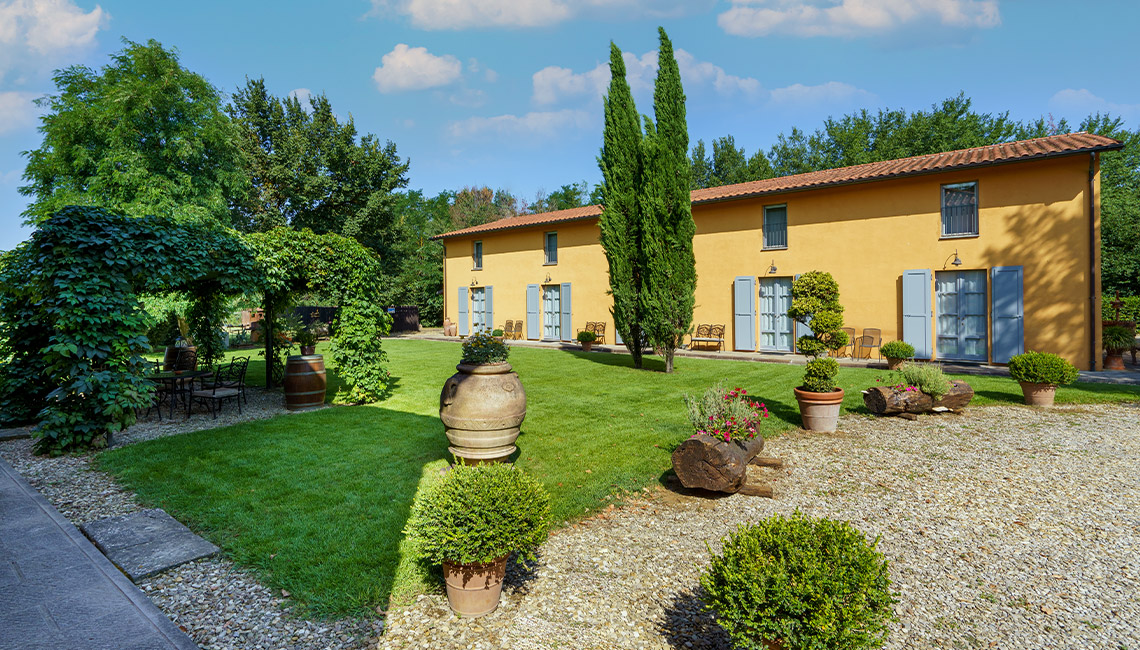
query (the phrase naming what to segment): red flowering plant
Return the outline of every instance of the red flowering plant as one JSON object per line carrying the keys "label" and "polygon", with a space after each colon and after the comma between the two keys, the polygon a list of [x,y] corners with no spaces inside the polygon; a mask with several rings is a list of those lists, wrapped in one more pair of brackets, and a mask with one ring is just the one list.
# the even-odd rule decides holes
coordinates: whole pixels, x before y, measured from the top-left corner
{"label": "red flowering plant", "polygon": [[749,397],[746,390],[738,387],[726,389],[718,385],[706,390],[702,395],[685,397],[689,418],[695,430],[694,436],[705,434],[723,438],[726,442],[736,439],[754,438],[760,431],[763,419],[770,416],[765,404]]}

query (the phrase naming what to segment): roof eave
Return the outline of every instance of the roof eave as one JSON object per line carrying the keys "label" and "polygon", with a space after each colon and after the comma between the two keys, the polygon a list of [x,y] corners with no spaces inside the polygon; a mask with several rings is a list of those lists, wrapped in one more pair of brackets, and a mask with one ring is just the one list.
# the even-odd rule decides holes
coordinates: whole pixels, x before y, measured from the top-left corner
{"label": "roof eave", "polygon": [[537,228],[545,226],[555,225],[599,218],[600,214],[597,214],[561,219],[554,221],[540,223],[511,225],[500,228],[489,228],[485,230],[473,232],[463,232],[459,231],[452,233],[445,233],[433,236],[429,240],[439,240],[462,237],[475,236],[487,233],[501,232],[509,230],[519,230],[527,228]]}

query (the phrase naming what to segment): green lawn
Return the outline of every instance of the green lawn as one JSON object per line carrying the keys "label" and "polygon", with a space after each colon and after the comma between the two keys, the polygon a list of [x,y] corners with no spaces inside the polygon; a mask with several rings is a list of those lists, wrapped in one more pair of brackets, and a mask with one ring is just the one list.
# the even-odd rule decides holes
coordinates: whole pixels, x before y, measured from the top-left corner
{"label": "green lawn", "polygon": [[[163,508],[213,541],[238,563],[255,569],[269,585],[289,591],[302,606],[321,615],[352,614],[421,591],[425,574],[408,559],[401,532],[416,490],[447,463],[447,445],[438,416],[438,392],[459,358],[458,344],[394,339],[385,343],[396,384],[391,398],[375,405],[340,407],[165,438],[103,453],[99,463],[149,503]],[[678,358],[674,375],[664,375],[660,359],[647,358],[648,371],[631,369],[628,355],[572,352],[518,347],[510,354],[528,395],[528,413],[519,442],[518,465],[537,476],[551,492],[554,517],[565,523],[603,506],[622,492],[657,483],[669,466],[669,453],[689,432],[681,397],[718,382],[743,387],[767,405],[772,415],[764,435],[772,436],[800,424],[792,390],[802,376],[802,366]],[[1099,384],[1081,384],[1057,390],[1057,403],[1127,401],[1140,400],[1140,388]],[[1020,387],[1009,378],[963,376],[977,391],[973,404],[1021,403]],[[838,379],[847,393],[844,410],[865,413],[859,391],[887,375],[886,370],[844,369]],[[252,356],[249,379],[264,378],[264,363],[253,350],[237,354]]]}

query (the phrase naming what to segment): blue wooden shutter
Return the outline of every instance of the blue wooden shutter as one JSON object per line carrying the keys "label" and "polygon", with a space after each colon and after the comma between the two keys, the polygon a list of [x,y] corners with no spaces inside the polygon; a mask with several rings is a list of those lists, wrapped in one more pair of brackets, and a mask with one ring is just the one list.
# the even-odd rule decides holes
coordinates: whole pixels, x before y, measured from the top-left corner
{"label": "blue wooden shutter", "polygon": [[572,324],[571,293],[571,283],[562,283],[560,290],[560,331],[562,340],[569,340],[573,339]]}
{"label": "blue wooden shutter", "polygon": [[493,286],[485,286],[484,320],[485,326],[488,331],[492,331],[495,329],[493,313]]}
{"label": "blue wooden shutter", "polygon": [[1018,266],[992,267],[991,274],[992,308],[991,314],[992,330],[992,363],[1007,363],[1013,356],[1024,353],[1023,283],[1023,266]]}
{"label": "blue wooden shutter", "polygon": [[756,329],[756,302],[755,279],[751,276],[738,276],[734,281],[734,349],[739,350],[756,351],[755,333]]}
{"label": "blue wooden shutter", "polygon": [[[800,337],[807,336],[813,336],[814,333],[810,327],[798,321],[794,321],[795,325],[795,329],[794,336],[797,342]],[[799,278],[801,274],[795,274],[794,280]]]}
{"label": "blue wooden shutter", "polygon": [[932,272],[928,269],[905,270],[902,277],[902,340],[915,348],[915,358],[928,359],[932,358],[931,331],[932,326],[931,295]]}
{"label": "blue wooden shutter", "polygon": [[540,287],[536,284],[527,284],[526,301],[527,323],[527,338],[531,340],[536,340],[540,338],[541,324],[539,315],[540,293]]}
{"label": "blue wooden shutter", "polygon": [[469,326],[468,287],[458,287],[458,334],[466,337],[469,333]]}

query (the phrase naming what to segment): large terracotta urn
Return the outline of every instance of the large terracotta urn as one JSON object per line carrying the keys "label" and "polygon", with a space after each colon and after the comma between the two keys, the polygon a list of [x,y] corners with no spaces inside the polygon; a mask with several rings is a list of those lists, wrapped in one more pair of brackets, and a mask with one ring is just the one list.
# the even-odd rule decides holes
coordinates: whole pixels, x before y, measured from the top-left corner
{"label": "large terracotta urn", "polygon": [[502,363],[471,365],[461,364],[456,367],[458,372],[447,380],[440,395],[440,417],[446,428],[446,434],[451,444],[449,452],[472,463],[505,461],[516,449],[515,443],[526,412],[526,396],[521,382],[509,363]]}

